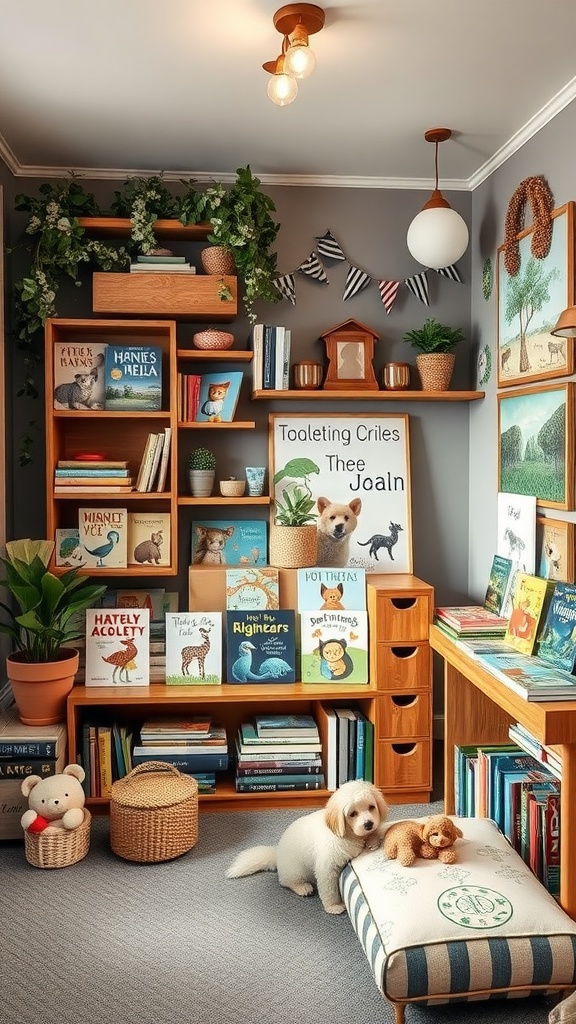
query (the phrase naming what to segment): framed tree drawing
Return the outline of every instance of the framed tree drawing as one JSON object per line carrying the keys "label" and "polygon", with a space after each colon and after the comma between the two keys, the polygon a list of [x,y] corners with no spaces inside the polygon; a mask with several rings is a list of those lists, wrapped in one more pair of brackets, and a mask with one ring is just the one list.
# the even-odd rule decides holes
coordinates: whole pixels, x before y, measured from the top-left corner
{"label": "framed tree drawing", "polygon": [[575,579],[574,538],[574,523],[541,516],[536,517],[536,574],[544,578],[564,582],[573,583]]}
{"label": "framed tree drawing", "polygon": [[520,268],[516,275],[510,276],[504,266],[505,245],[499,246],[497,266],[498,351],[498,387],[506,387],[570,375],[574,372],[574,346],[571,339],[554,337],[550,332],[563,308],[574,304],[574,203],[570,202],[552,212],[552,237],[549,252],[543,259],[536,259],[530,251],[535,228],[531,227],[514,236],[519,246]]}
{"label": "framed tree drawing", "polygon": [[498,490],[516,494],[533,495],[541,506],[565,510],[574,509],[574,383],[544,385],[498,394]]}
{"label": "framed tree drawing", "polygon": [[308,495],[312,503],[311,509],[318,532],[318,565],[339,569],[350,567],[381,573],[412,573],[411,485],[410,481],[409,420],[406,414],[363,413],[269,414],[269,461],[273,517],[283,506],[297,501],[300,494]]}

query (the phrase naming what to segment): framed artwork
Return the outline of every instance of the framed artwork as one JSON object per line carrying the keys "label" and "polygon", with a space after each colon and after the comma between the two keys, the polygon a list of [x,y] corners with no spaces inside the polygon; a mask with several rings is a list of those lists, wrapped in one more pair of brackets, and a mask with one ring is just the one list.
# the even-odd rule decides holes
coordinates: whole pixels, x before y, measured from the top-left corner
{"label": "framed artwork", "polygon": [[532,496],[502,492],[497,494],[497,539],[496,554],[509,559],[522,571],[534,575],[536,563],[536,499]]}
{"label": "framed artwork", "polygon": [[351,567],[379,573],[412,573],[412,535],[409,436],[409,420],[406,414],[363,413],[269,414],[269,446],[270,488],[274,512],[307,496],[312,501],[311,512],[318,530],[318,566],[340,569]]}
{"label": "framed artwork", "polygon": [[553,229],[550,250],[545,258],[538,259],[531,255],[531,242],[535,227],[528,228],[517,235],[520,255],[520,268],[516,276],[509,276],[504,265],[505,244],[499,247],[497,264],[498,352],[498,387],[506,387],[570,375],[574,372],[574,345],[571,339],[554,337],[550,332],[563,309],[574,304],[574,203],[570,202],[552,212]]}
{"label": "framed artwork", "polygon": [[546,385],[498,394],[498,489],[513,494],[533,495],[541,506],[565,510],[574,509],[574,383]]}
{"label": "framed artwork", "polygon": [[371,329],[354,320],[349,320],[333,328],[322,336],[325,343],[328,366],[323,385],[323,389],[355,390],[378,390],[378,384],[374,372],[372,363],[375,343],[379,338]]}
{"label": "framed artwork", "polygon": [[536,517],[536,572],[539,576],[557,581],[574,583],[575,577],[574,538],[575,532],[574,523],[541,516]]}

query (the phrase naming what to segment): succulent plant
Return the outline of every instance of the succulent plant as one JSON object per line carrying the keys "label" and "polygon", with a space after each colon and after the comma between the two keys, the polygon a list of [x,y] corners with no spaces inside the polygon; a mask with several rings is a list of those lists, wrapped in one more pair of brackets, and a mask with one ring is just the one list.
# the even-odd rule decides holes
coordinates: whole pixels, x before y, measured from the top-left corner
{"label": "succulent plant", "polygon": [[192,450],[189,456],[189,470],[215,470],[216,464],[216,457],[212,451],[204,447],[200,447]]}

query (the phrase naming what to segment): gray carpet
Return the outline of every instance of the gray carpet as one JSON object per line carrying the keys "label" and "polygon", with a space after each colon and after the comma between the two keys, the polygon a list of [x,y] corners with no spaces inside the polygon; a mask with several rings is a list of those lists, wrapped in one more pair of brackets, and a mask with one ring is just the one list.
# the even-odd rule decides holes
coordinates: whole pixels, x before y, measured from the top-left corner
{"label": "gray carpet", "polygon": [[[394,1019],[391,1009],[378,992],[363,951],[346,915],[336,917],[324,913],[316,896],[305,900],[279,887],[275,874],[262,874],[245,879],[225,880],[224,871],[238,850],[257,843],[274,843],[286,825],[302,811],[201,814],[197,847],[179,859],[158,865],[130,864],[109,851],[108,819],[94,819],[90,855],[82,862],[67,869],[41,870],[27,865],[21,842],[0,843],[0,1024],[296,1024],[388,1024]],[[544,1024],[553,1001],[538,999],[407,1009],[407,1024],[501,1024]],[[392,807],[392,819],[441,811],[441,804]]]}

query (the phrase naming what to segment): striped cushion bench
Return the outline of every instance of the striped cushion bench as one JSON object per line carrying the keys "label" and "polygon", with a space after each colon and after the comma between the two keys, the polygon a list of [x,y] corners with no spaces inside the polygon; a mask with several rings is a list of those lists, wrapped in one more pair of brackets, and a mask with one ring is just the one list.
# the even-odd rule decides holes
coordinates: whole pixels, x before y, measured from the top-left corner
{"label": "striped cushion bench", "polygon": [[465,835],[456,845],[459,861],[452,865],[418,859],[413,867],[403,867],[395,860],[386,860],[381,850],[362,854],[343,870],[340,883],[344,904],[371,966],[379,991],[394,1004],[397,1024],[403,1023],[405,1005],[414,1001],[429,1005],[453,1001],[550,993],[576,988],[576,925],[539,882],[492,821],[487,819],[453,818]]}

